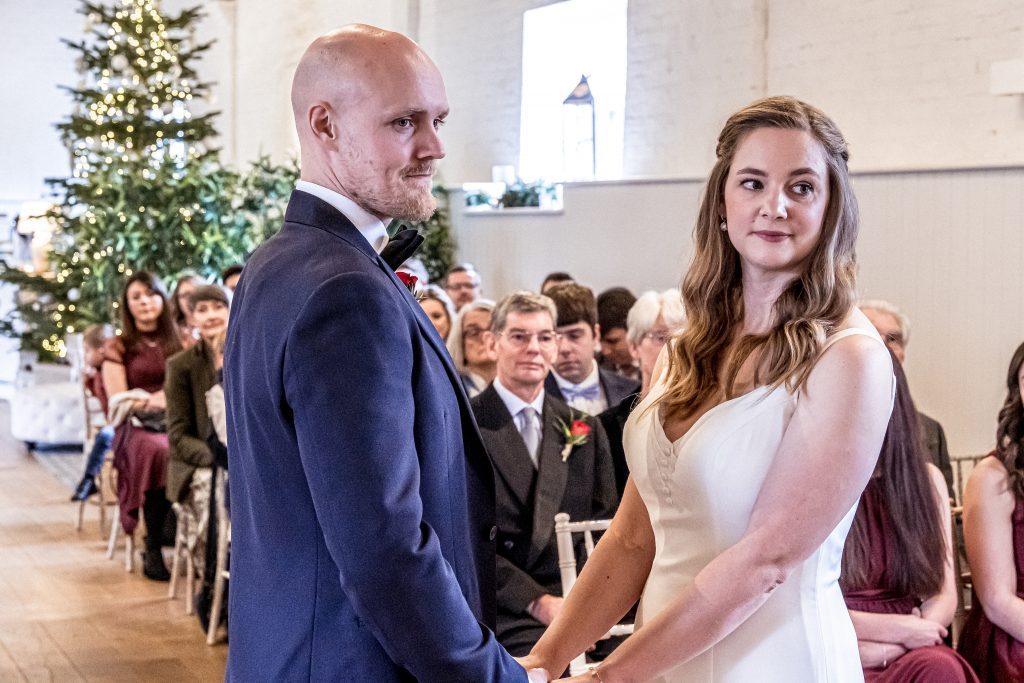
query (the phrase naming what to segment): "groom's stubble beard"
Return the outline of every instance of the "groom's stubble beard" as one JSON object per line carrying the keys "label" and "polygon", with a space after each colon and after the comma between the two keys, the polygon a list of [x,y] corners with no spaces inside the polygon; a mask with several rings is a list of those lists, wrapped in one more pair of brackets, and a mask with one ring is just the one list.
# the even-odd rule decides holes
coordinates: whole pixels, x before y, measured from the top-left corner
{"label": "groom's stubble beard", "polygon": [[360,191],[354,193],[353,200],[369,212],[382,217],[418,222],[427,220],[432,216],[438,204],[432,193],[432,188],[425,184],[421,185],[408,178],[409,174],[433,173],[433,164],[424,166],[404,168],[395,174],[382,179],[367,178]]}

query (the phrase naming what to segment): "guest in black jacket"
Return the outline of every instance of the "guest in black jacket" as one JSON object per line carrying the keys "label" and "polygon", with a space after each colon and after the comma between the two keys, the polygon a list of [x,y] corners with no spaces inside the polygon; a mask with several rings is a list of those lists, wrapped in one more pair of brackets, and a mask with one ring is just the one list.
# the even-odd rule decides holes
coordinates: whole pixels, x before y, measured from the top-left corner
{"label": "guest in black jacket", "polygon": [[[554,520],[555,513],[566,512],[575,520],[611,518],[617,506],[610,453],[604,432],[596,418],[580,414],[544,389],[544,380],[557,349],[553,304],[546,296],[520,291],[498,302],[488,339],[497,356],[497,375],[492,384],[471,402],[480,431],[495,468],[497,527],[497,638],[513,656],[526,655],[561,608],[562,594]],[[576,558],[585,557],[581,539]]]}

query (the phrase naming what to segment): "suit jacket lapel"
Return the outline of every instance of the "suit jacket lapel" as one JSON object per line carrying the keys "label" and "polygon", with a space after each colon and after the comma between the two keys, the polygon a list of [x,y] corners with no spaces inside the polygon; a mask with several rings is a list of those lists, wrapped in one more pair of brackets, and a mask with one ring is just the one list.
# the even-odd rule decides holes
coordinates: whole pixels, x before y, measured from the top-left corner
{"label": "suit jacket lapel", "polygon": [[489,451],[490,456],[496,470],[517,499],[520,506],[528,505],[530,491],[536,472],[531,459],[513,418],[498,394],[491,385],[477,399],[480,410],[478,417],[479,427],[493,447]]}
{"label": "suit jacket lapel", "polygon": [[533,532],[528,562],[534,563],[548,545],[554,530],[554,515],[559,511],[564,497],[568,475],[568,464],[562,461],[561,452],[564,446],[564,436],[558,425],[558,420],[567,423],[569,419],[569,413],[555,403],[546,393],[544,402],[543,433],[539,456],[539,470],[534,500]]}

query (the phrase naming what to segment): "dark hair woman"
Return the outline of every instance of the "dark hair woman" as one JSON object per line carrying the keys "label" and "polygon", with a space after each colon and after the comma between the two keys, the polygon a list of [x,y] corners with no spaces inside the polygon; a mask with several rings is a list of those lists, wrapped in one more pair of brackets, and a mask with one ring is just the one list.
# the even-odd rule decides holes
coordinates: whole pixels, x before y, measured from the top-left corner
{"label": "dark hair woman", "polygon": [[840,583],[858,638],[858,645],[866,682],[962,683],[977,680],[967,663],[942,642],[956,609],[956,589],[951,542],[950,508],[945,479],[923,451],[917,415],[901,365],[893,358],[896,387],[894,407],[875,471],[862,496],[844,551]]}
{"label": "dark hair woman", "polygon": [[157,417],[167,407],[163,389],[166,359],[183,348],[170,312],[166,290],[158,277],[140,270],[127,280],[121,300],[122,333],[107,342],[101,372],[111,414],[117,424],[113,445],[115,457],[114,464],[118,472],[118,498],[121,523],[126,533],[133,533],[138,522],[139,508],[143,509],[147,531],[144,573],[148,578],[167,581],[169,577],[161,552],[162,530],[170,505],[165,496],[168,444],[166,433],[138,426],[135,422],[141,416]]}
{"label": "dark hair woman", "polygon": [[199,288],[207,284],[202,278],[194,273],[187,272],[178,277],[171,298],[170,312],[177,327],[181,342],[184,347],[190,347],[198,341],[199,335],[189,305],[190,296]]}
{"label": "dark hair woman", "polygon": [[964,525],[967,555],[971,569],[974,594],[973,606],[960,639],[959,649],[984,682],[1024,681],[1024,538],[1024,395],[1024,343],[1013,354],[1007,377],[1007,396],[998,418],[996,451],[973,468],[964,493]]}

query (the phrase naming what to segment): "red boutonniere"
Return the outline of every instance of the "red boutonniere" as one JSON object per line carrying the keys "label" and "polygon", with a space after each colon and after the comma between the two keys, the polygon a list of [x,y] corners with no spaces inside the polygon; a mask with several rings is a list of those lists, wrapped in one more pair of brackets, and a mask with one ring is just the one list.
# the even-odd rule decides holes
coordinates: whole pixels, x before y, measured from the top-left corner
{"label": "red boutonniere", "polygon": [[567,461],[574,447],[585,444],[589,437],[591,430],[590,426],[583,418],[586,416],[582,414],[575,418],[571,410],[569,424],[559,419],[558,424],[565,440],[563,448],[561,452],[561,456],[563,463]]}
{"label": "red boutonniere", "polygon": [[417,295],[418,285],[418,278],[410,273],[400,270],[395,272],[399,279],[406,287],[413,296],[415,298],[420,299]]}

